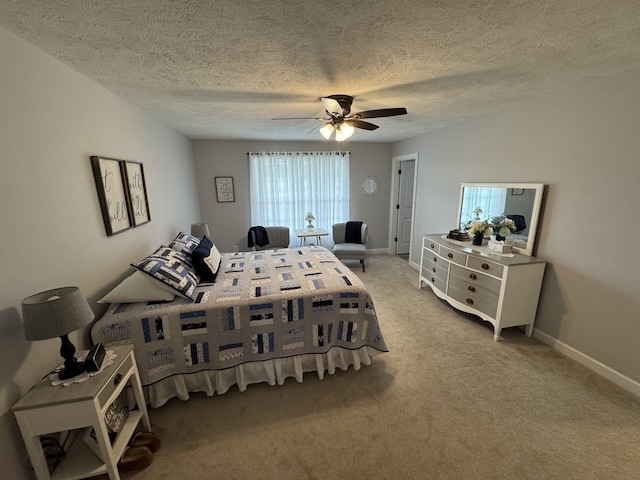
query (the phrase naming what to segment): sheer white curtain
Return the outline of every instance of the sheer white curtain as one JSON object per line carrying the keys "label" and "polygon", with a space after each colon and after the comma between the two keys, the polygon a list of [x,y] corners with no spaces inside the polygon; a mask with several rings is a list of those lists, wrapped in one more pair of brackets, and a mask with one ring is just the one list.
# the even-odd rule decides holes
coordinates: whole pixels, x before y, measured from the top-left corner
{"label": "sheer white curtain", "polygon": [[467,222],[475,217],[473,210],[478,207],[482,209],[480,216],[480,220],[489,220],[493,217],[503,215],[505,210],[507,190],[506,188],[478,187],[465,187],[461,209],[461,220],[462,224],[466,224]]}
{"label": "sheer white curtain", "polygon": [[315,217],[314,226],[326,229],[330,234],[332,223],[348,221],[349,212],[349,152],[249,152],[250,167],[251,225],[273,226],[277,225],[288,226],[291,230],[292,245],[296,238],[293,229],[306,228],[305,215],[311,211]]}

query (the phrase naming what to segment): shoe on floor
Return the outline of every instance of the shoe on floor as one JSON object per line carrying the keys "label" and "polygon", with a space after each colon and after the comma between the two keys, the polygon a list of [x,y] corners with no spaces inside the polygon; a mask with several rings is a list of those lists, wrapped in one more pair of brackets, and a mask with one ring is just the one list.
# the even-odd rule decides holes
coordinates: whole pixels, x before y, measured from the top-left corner
{"label": "shoe on floor", "polygon": [[131,471],[143,469],[147,467],[152,463],[153,455],[151,451],[145,446],[127,446],[118,464],[118,469],[121,471]]}
{"label": "shoe on floor", "polygon": [[153,453],[157,452],[161,445],[161,441],[159,437],[152,432],[137,432],[133,437],[129,445],[137,447],[145,446]]}

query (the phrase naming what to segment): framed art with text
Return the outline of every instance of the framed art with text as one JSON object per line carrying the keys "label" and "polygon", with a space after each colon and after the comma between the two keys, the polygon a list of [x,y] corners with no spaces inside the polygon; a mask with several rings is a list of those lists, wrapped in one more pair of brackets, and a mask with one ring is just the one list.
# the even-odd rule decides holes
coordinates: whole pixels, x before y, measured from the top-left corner
{"label": "framed art with text", "polygon": [[150,221],[150,214],[144,172],[143,166],[141,162],[128,161],[123,162],[125,166],[126,182],[128,189],[129,210],[133,226],[136,227],[141,225]]}
{"label": "framed art with text", "polygon": [[129,212],[129,207],[123,162],[119,160],[105,157],[91,156],[90,158],[105,227],[107,235],[110,236],[120,233],[131,228],[132,224]]}
{"label": "framed art with text", "polygon": [[235,200],[233,177],[215,177],[216,192],[217,202],[234,202]]}

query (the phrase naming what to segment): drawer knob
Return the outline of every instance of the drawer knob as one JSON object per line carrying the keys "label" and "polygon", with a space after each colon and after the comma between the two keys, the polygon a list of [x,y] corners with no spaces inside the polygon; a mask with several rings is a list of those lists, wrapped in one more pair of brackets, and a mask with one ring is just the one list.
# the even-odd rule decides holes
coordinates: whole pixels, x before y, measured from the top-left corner
{"label": "drawer knob", "polygon": [[488,264],[484,263],[481,266],[482,269],[485,270],[489,270],[489,268],[490,268]]}
{"label": "drawer knob", "polygon": [[430,249],[431,247],[432,249],[436,247],[435,246],[433,243],[430,245]]}
{"label": "drawer knob", "polygon": [[434,256],[433,259],[434,262],[437,262],[437,257]]}
{"label": "drawer knob", "polygon": [[477,279],[477,275],[474,273],[472,273],[468,276],[472,279],[475,280]]}
{"label": "drawer knob", "polygon": [[469,286],[468,289],[469,291],[474,292],[476,291],[474,286]]}
{"label": "drawer knob", "polygon": [[122,380],[122,374],[119,373],[115,375],[114,380],[114,385],[117,386]]}
{"label": "drawer knob", "polygon": [[433,266],[432,270],[435,274],[436,271],[436,268],[434,267]]}
{"label": "drawer knob", "polygon": [[431,277],[431,282],[434,283],[435,283],[435,281],[434,277]]}
{"label": "drawer knob", "polygon": [[453,254],[451,253],[449,253],[447,254],[448,258],[452,259],[453,258]]}
{"label": "drawer knob", "polygon": [[467,300],[466,298],[466,303],[470,305],[474,305],[472,304],[474,303],[472,299],[468,298]]}

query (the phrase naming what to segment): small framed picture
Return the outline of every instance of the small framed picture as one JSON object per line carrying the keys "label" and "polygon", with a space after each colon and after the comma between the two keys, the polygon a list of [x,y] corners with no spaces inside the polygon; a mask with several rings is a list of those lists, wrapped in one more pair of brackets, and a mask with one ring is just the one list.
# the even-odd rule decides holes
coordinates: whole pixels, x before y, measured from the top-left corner
{"label": "small framed picture", "polygon": [[524,188],[512,188],[511,190],[511,194],[514,195],[523,195]]}
{"label": "small framed picture", "polygon": [[215,177],[216,193],[217,198],[217,202],[221,203],[226,202],[235,202],[234,185],[233,181],[233,177]]}

